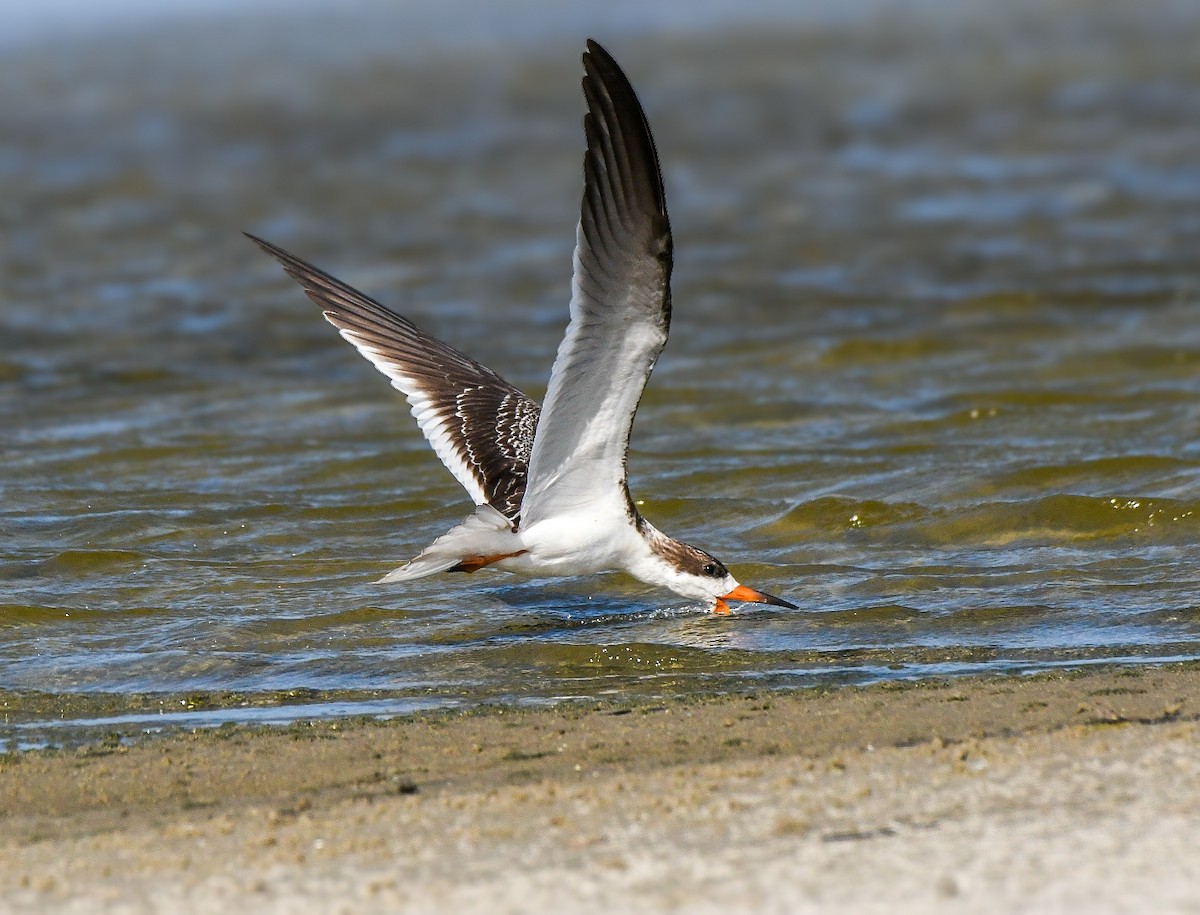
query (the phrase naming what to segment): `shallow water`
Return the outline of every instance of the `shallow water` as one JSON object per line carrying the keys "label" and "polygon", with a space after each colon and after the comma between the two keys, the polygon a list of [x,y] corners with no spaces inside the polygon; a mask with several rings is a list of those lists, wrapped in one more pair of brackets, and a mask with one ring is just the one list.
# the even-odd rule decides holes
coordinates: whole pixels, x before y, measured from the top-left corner
{"label": "shallow water", "polygon": [[[520,19],[457,39],[453,22],[364,6],[353,16],[124,27],[105,39],[0,49],[6,128],[0,136],[0,706],[7,739],[34,743],[57,722],[139,727],[279,717],[390,713],[431,706],[800,686],[1200,657],[1195,546],[1200,530],[1200,8],[1184,3],[920,4],[903,21],[862,2],[834,12],[821,4],[685,23],[687,6],[659,6],[651,22],[618,5],[597,20],[518,6]],[[535,582],[488,571],[381,588],[371,583],[467,513],[466,498],[424,445],[400,397],[327,326],[296,286],[238,234],[251,229],[374,294],[540,397],[563,325],[580,179],[578,56],[585,33],[605,39],[641,91],[663,159],[677,248],[673,334],[639,414],[630,461],[633,488],[652,522],[723,557],[741,579],[799,603],[799,612],[748,606],[729,619],[621,577]]]}

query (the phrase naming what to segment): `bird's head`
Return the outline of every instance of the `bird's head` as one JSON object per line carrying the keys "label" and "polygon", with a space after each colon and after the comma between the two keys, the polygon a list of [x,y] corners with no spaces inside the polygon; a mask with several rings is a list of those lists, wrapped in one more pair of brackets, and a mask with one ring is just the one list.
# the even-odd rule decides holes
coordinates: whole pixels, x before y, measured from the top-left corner
{"label": "bird's head", "polygon": [[719,614],[730,614],[729,601],[764,603],[796,610],[796,605],[782,599],[739,583],[722,562],[705,551],[664,535],[642,519],[643,532],[650,546],[652,569],[647,569],[648,574],[636,574],[645,581],[664,586],[685,597],[714,601],[713,612]]}

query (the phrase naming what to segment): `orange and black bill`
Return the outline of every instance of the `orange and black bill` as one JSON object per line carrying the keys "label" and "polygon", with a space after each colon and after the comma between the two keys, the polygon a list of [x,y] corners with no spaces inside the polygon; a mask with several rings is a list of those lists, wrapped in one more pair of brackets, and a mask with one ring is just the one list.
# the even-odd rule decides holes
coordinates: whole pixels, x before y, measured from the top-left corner
{"label": "orange and black bill", "polygon": [[764,603],[784,607],[790,609],[799,609],[796,605],[777,597],[740,584],[730,592],[718,599],[713,613],[724,614],[731,612],[725,601],[734,600],[743,602]]}

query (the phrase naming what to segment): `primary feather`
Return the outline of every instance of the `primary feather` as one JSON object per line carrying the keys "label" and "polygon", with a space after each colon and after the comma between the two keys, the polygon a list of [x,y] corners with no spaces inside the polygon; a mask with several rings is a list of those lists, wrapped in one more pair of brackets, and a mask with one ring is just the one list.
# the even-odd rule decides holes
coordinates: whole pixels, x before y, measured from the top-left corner
{"label": "primary feather", "polygon": [[439,458],[478,505],[488,504],[516,523],[526,483],[527,469],[540,410],[539,405],[490,369],[421,330],[415,324],[362,293],[281,248],[247,233],[249,237],[281,263],[288,274],[301,284],[310,298],[323,309],[325,318],[406,397],[421,430]]}
{"label": "primary feather", "polygon": [[585,184],[576,239],[569,326],[557,354],[534,441],[522,514],[526,524],[586,506],[598,512],[636,516],[627,490],[626,455],[635,412],[652,368],[666,341],[670,322],[670,277],[672,266],[672,239],[657,154],[643,110],[625,75],[604,49],[591,40],[584,61],[583,89],[589,106],[584,125],[588,144],[584,162]]}

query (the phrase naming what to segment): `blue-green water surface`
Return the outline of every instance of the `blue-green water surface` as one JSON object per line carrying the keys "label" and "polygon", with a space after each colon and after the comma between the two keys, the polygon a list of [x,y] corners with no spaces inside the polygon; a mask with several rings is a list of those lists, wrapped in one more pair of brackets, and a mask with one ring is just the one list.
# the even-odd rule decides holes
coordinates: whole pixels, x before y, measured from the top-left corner
{"label": "blue-green water surface", "polygon": [[[351,15],[189,20],[0,49],[4,107],[0,162],[0,739],[85,721],[134,727],[308,715],[383,714],[436,706],[803,686],[1200,658],[1200,158],[1200,9],[1188,3],[916,4],[904,18],[875,3],[838,14],[820,3],[689,22],[687,7],[539,18],[537,3],[515,7],[529,20],[456,35],[453,22],[367,3]],[[742,580],[792,599],[801,610],[747,606],[730,618],[619,576],[539,582],[487,571],[383,587],[371,583],[465,515],[470,503],[423,442],[400,396],[322,321],[318,309],[239,233],[251,229],[374,294],[540,398],[565,321],[582,146],[578,55],[587,34],[606,41],[638,86],[658,139],[676,238],[674,330],[639,413],[629,465],[634,494],[653,523],[722,557]]]}

